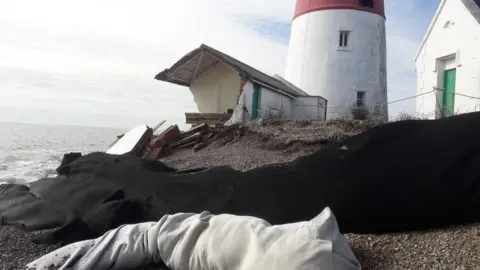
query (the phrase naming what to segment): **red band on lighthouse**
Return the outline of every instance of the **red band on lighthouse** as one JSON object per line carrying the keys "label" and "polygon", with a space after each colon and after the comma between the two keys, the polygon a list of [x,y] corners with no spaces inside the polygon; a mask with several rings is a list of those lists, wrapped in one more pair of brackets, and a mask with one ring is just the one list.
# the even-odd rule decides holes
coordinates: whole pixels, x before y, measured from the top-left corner
{"label": "red band on lighthouse", "polygon": [[363,0],[297,0],[295,12],[294,19],[299,16],[311,12],[323,10],[342,9],[348,9],[364,11],[373,13],[385,17],[384,0],[372,0],[373,4],[373,8],[368,6],[362,5]]}

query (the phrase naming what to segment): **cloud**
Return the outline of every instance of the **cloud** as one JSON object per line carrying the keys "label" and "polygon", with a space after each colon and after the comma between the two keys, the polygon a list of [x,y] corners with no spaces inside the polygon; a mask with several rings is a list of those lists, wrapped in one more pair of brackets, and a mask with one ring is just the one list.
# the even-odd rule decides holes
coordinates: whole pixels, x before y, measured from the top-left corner
{"label": "cloud", "polygon": [[[0,109],[15,111],[15,121],[45,122],[46,118],[31,112],[21,117],[22,111],[49,111],[49,122],[65,122],[62,117],[55,118],[50,115],[76,115],[70,120],[84,124],[127,127],[133,125],[130,121],[147,121],[166,119],[183,125],[185,111],[197,111],[189,89],[153,80],[153,76],[202,43],[206,43],[270,74],[283,74],[285,63],[290,24],[295,0],[211,0],[205,1],[183,0],[168,1],[150,0],[133,1],[121,0],[91,0],[75,1],[53,0],[0,0],[0,98]],[[432,7],[423,5],[422,11],[418,11],[419,1],[411,0],[387,0],[389,91],[390,100],[415,94],[414,54],[433,14]],[[2,112],[0,121],[11,121],[12,117]]]}

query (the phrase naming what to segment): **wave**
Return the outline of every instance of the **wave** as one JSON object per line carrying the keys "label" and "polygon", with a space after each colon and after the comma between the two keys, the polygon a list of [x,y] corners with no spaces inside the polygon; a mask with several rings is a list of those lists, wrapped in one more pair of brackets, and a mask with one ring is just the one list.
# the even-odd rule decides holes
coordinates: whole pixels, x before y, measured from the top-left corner
{"label": "wave", "polygon": [[3,184],[17,184],[24,185],[29,183],[24,179],[12,177],[8,177],[4,178],[0,178],[0,185]]}

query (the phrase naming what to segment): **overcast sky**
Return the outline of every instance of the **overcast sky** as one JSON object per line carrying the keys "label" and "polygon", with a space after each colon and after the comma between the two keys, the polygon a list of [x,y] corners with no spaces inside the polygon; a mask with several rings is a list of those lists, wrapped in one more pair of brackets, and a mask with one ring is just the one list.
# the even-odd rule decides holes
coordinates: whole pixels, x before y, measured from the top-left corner
{"label": "overcast sky", "polygon": [[[128,127],[143,123],[153,125],[162,118],[183,125],[185,111],[196,111],[196,107],[189,89],[153,80],[155,74],[168,67],[185,54],[203,43],[214,47],[269,74],[283,74],[295,0],[91,0],[0,0],[0,121],[27,122],[95,126]],[[438,4],[439,0],[386,0],[387,22],[389,101],[395,100],[415,94],[414,56]],[[413,111],[413,102],[403,102],[390,108],[392,112]]]}

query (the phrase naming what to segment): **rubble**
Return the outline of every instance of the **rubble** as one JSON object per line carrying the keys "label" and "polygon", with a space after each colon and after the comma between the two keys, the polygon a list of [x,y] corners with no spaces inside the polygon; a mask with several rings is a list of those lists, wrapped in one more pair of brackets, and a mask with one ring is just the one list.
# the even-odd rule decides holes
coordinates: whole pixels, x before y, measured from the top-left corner
{"label": "rubble", "polygon": [[157,136],[153,136],[150,142],[144,151],[142,157],[148,160],[155,160],[165,155],[165,151],[167,146],[173,142],[179,139],[181,135],[180,131],[177,125],[170,126],[158,135]]}
{"label": "rubble", "polygon": [[206,123],[210,125],[222,125],[231,118],[232,114],[233,113],[185,113],[186,123],[189,124],[196,125],[200,125],[204,123]]}
{"label": "rubble", "polygon": [[[176,151],[188,149],[195,153],[207,147],[214,142],[218,141],[222,146],[236,140],[247,133],[252,133],[257,135],[268,144],[267,148],[272,149],[285,148],[298,143],[306,145],[326,144],[344,139],[371,128],[378,123],[363,121],[316,121],[300,120],[290,121],[266,119],[260,119],[249,123],[226,125],[208,122],[194,125],[189,129],[184,131],[180,131],[177,125],[172,125],[167,128],[158,134],[152,134],[166,121],[162,121],[153,128],[147,127],[151,135],[140,138],[139,136],[134,137],[139,140],[136,151],[125,151],[125,154],[134,155],[147,160],[158,160],[169,156]],[[125,134],[118,136],[116,143],[120,143]],[[126,133],[129,136],[137,127]],[[140,142],[140,139],[148,141]]]}
{"label": "rubble", "polygon": [[193,145],[197,143],[201,139],[202,135],[202,133],[200,132],[198,132],[194,134],[175,142],[171,144],[171,147],[176,148],[186,147],[184,146],[186,145]]}
{"label": "rubble", "polygon": [[153,130],[146,125],[140,125],[135,127],[120,137],[120,138],[105,152],[109,154],[122,155],[126,154],[138,156],[141,154],[150,140],[153,134]]}
{"label": "rubble", "polygon": [[153,128],[144,125],[138,126],[126,133],[118,136],[111,146],[106,152],[110,154],[117,154],[122,155],[126,154],[136,156],[148,160],[156,160],[164,157],[176,149],[186,149],[191,148],[196,152],[206,147],[216,139],[227,135],[232,130],[239,129],[236,125],[227,127],[215,124],[211,125],[204,123],[194,126],[190,129],[185,131],[180,131],[177,125],[172,125],[167,128],[158,134],[152,134],[166,121],[163,121]]}

